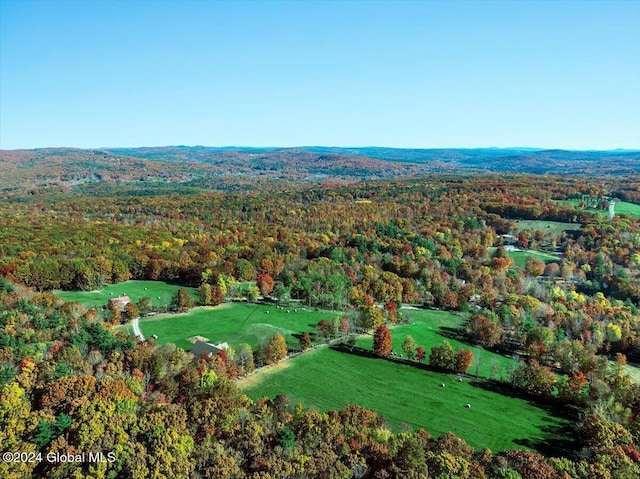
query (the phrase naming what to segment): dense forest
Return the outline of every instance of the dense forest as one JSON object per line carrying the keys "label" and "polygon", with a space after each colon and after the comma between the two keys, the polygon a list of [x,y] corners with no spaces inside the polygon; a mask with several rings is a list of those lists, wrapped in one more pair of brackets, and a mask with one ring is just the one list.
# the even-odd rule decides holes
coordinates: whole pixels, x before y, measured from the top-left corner
{"label": "dense forest", "polygon": [[[640,357],[640,216],[631,214],[607,215],[611,202],[638,202],[640,179],[636,176],[605,177],[498,174],[411,176],[414,166],[395,163],[398,177],[367,181],[251,181],[240,190],[223,188],[205,176],[139,184],[139,179],[55,185],[35,182],[23,190],[5,188],[0,217],[0,449],[24,453],[29,460],[0,462],[1,477],[33,477],[390,478],[549,479],[634,478],[640,476],[640,388],[626,372]],[[360,333],[375,333],[376,355],[390,355],[384,328],[394,326],[399,305],[465,312],[468,318],[458,335],[470,344],[519,358],[519,365],[500,387],[524,398],[565,409],[575,420],[576,450],[545,455],[529,450],[476,450],[451,433],[434,438],[425,430],[390,431],[381,415],[356,405],[327,413],[292,403],[286,394],[254,401],[241,393],[233,380],[254,368],[240,352],[198,358],[179,348],[125,335],[117,326],[139,313],[121,314],[109,309],[90,309],[56,296],[54,290],[90,291],[131,279],[161,281],[199,288],[201,304],[216,304],[236,297],[233,284],[254,282],[263,301],[293,300],[306,306],[350,313]],[[104,451],[105,462],[46,460]],[[256,366],[276,362],[286,355],[254,350]],[[136,159],[153,167],[155,159]],[[83,169],[75,179],[88,177]]]}

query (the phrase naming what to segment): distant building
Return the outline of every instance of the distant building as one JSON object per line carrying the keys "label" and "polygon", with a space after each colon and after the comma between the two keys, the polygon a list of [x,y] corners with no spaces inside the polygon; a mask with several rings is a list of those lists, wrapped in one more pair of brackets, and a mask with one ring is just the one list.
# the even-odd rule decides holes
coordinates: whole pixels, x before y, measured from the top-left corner
{"label": "distant building", "polygon": [[131,302],[130,298],[127,296],[121,296],[123,297],[113,298],[115,299],[110,299],[108,303],[108,308],[113,311],[118,310],[122,312],[125,311],[126,305]]}
{"label": "distant building", "polygon": [[505,245],[513,244],[517,243],[517,237],[513,235],[507,234],[503,234],[498,236],[502,239],[503,245]]}

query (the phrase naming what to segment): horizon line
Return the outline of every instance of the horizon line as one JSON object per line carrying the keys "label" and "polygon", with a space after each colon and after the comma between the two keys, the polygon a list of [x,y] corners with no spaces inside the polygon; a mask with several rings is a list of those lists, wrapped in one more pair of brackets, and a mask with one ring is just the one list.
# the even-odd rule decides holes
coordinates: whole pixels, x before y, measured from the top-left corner
{"label": "horizon line", "polygon": [[315,144],[317,145],[272,146],[226,145],[220,146],[197,144],[190,145],[180,144],[170,144],[164,145],[118,146],[83,147],[71,146],[49,146],[26,148],[0,148],[0,151],[30,151],[50,149],[98,150],[131,149],[160,148],[196,148],[243,149],[297,149],[314,148],[351,149],[382,149],[405,150],[498,150],[543,151],[551,151],[555,150],[579,152],[640,152],[640,148],[626,148],[622,147],[601,149],[597,148],[576,148],[552,147],[508,146],[504,147],[492,146],[457,147],[456,146],[440,147],[407,147],[385,146],[366,145],[362,146],[339,146]]}

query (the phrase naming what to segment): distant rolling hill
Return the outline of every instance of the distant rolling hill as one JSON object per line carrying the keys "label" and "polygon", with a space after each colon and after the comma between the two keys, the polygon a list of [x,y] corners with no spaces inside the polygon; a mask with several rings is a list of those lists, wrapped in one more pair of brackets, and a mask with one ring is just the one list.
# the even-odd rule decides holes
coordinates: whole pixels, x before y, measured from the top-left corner
{"label": "distant rolling hill", "polygon": [[291,182],[338,181],[345,182],[413,176],[428,173],[500,172],[569,175],[614,175],[618,176],[640,174],[640,151],[623,150],[599,151],[548,150],[529,148],[430,149],[403,149],[376,147],[356,147],[352,148],[330,147],[262,148],[239,147],[169,146],[162,147],[82,149],[68,148],[51,148],[28,150],[0,150],[0,190],[8,191],[55,186],[68,188],[105,182],[121,183],[187,183],[211,189],[223,189],[229,185],[244,184],[248,189],[256,181],[286,180]]}

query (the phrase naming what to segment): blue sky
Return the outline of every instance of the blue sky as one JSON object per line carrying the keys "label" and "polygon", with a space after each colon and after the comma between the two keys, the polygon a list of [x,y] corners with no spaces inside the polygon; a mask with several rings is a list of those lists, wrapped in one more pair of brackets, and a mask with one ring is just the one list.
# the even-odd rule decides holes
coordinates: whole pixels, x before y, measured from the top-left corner
{"label": "blue sky", "polygon": [[298,146],[302,145],[418,147],[498,147],[519,146],[580,149],[640,148],[640,1],[380,2],[246,2],[96,1],[74,2],[0,0],[0,149],[58,146],[81,147],[187,145]]}

